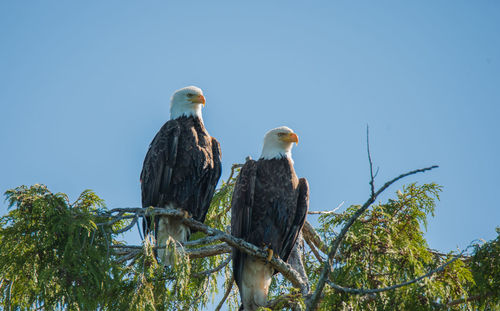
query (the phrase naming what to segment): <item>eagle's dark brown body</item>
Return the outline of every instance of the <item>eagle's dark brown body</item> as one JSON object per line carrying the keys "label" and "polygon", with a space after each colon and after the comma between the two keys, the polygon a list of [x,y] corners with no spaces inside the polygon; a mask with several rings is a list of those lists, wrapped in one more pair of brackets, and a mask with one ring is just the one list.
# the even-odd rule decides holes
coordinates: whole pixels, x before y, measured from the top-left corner
{"label": "eagle's dark brown body", "polygon": [[[243,239],[258,246],[266,246],[272,249],[275,254],[285,261],[287,260],[305,221],[308,208],[309,192],[307,180],[303,178],[298,179],[295,173],[292,161],[284,156],[283,158],[266,160],[262,159],[257,161],[251,160],[247,161],[243,167],[237,180],[232,200],[232,216],[231,223],[232,235]],[[245,270],[250,258],[234,248],[233,267],[234,276],[241,293],[243,285],[242,283]],[[246,299],[242,295],[242,302]]]}
{"label": "eagle's dark brown body", "polygon": [[[152,206],[157,207],[171,206],[188,211],[197,220],[203,222],[205,218],[218,181],[221,174],[221,163],[220,146],[217,140],[208,134],[201,119],[192,116],[188,117],[182,117],[166,122],[152,141],[145,158],[141,175],[142,207]],[[146,235],[151,227],[151,219],[145,218],[143,225],[144,232]],[[154,217],[155,228],[158,228],[158,217]]]}

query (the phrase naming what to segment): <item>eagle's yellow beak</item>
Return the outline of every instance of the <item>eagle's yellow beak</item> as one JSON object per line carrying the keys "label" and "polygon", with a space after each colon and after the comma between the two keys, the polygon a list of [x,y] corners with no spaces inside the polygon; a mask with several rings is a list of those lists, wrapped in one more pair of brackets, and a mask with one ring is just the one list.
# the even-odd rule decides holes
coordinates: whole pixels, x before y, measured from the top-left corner
{"label": "eagle's yellow beak", "polygon": [[285,142],[294,143],[298,144],[299,140],[297,135],[294,133],[289,133],[280,137],[281,140]]}
{"label": "eagle's yellow beak", "polygon": [[191,97],[193,98],[188,99],[193,103],[199,104],[199,103],[203,104],[204,107],[205,105],[205,101],[206,103],[205,97],[202,95],[198,95],[196,96]]}

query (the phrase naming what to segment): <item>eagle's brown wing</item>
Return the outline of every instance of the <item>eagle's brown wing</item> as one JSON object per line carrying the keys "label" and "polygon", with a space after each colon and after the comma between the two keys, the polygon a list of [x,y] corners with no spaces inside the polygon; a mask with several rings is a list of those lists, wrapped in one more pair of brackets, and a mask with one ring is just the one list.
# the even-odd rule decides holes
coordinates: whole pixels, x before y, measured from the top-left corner
{"label": "eagle's brown wing", "polygon": [[[164,124],[151,143],[145,158],[142,171],[140,177],[141,181],[142,205],[144,207],[154,206],[155,207],[162,206],[165,194],[170,187],[172,180],[172,175],[177,159],[177,153],[180,131],[181,131],[179,123],[175,120],[170,120]],[[145,236],[151,229],[153,220],[156,228],[157,217],[152,218],[143,218],[143,231]]]}
{"label": "eagle's brown wing", "polygon": [[[254,201],[255,181],[256,177],[257,163],[253,160],[248,160],[241,169],[235,185],[231,205],[231,234],[236,237],[245,239],[251,232],[252,208]],[[242,273],[244,258],[246,255],[235,248],[233,248],[233,271],[236,283],[241,288]]]}

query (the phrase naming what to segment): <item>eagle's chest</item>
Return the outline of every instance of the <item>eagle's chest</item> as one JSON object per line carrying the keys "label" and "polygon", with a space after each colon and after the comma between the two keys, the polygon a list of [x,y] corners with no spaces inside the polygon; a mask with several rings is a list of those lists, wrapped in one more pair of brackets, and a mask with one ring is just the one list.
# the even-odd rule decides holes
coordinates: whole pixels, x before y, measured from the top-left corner
{"label": "eagle's chest", "polygon": [[209,167],[213,167],[212,146],[211,137],[203,130],[193,126],[184,130],[182,137],[180,137],[178,154],[181,166],[190,167],[195,167],[199,169],[205,169]]}
{"label": "eagle's chest", "polygon": [[283,205],[294,205],[297,199],[298,193],[298,179],[293,169],[286,160],[276,160],[273,162],[265,163],[269,165],[263,165],[257,170],[256,187],[256,194],[258,194],[255,199],[257,200],[259,205],[269,208],[275,205],[275,202],[279,202]]}

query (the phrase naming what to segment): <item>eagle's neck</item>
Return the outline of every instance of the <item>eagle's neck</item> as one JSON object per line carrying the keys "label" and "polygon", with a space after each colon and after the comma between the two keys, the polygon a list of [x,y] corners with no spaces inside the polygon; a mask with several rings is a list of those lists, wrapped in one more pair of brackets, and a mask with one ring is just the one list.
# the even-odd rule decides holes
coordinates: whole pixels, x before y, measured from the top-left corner
{"label": "eagle's neck", "polygon": [[265,145],[263,148],[260,158],[261,159],[269,160],[272,159],[276,159],[287,158],[291,161],[292,165],[293,163],[291,148],[287,150],[277,146],[269,145]]}
{"label": "eagle's neck", "polygon": [[200,105],[190,106],[180,105],[176,105],[171,107],[170,112],[171,118],[172,120],[177,119],[184,116],[187,117],[193,117],[198,118],[202,121],[203,121],[202,116],[202,106]]}
{"label": "eagle's neck", "polygon": [[190,128],[193,127],[197,133],[199,135],[203,134],[203,133],[208,136],[209,136],[206,130],[202,119],[196,116],[181,116],[175,120],[186,126]]}

